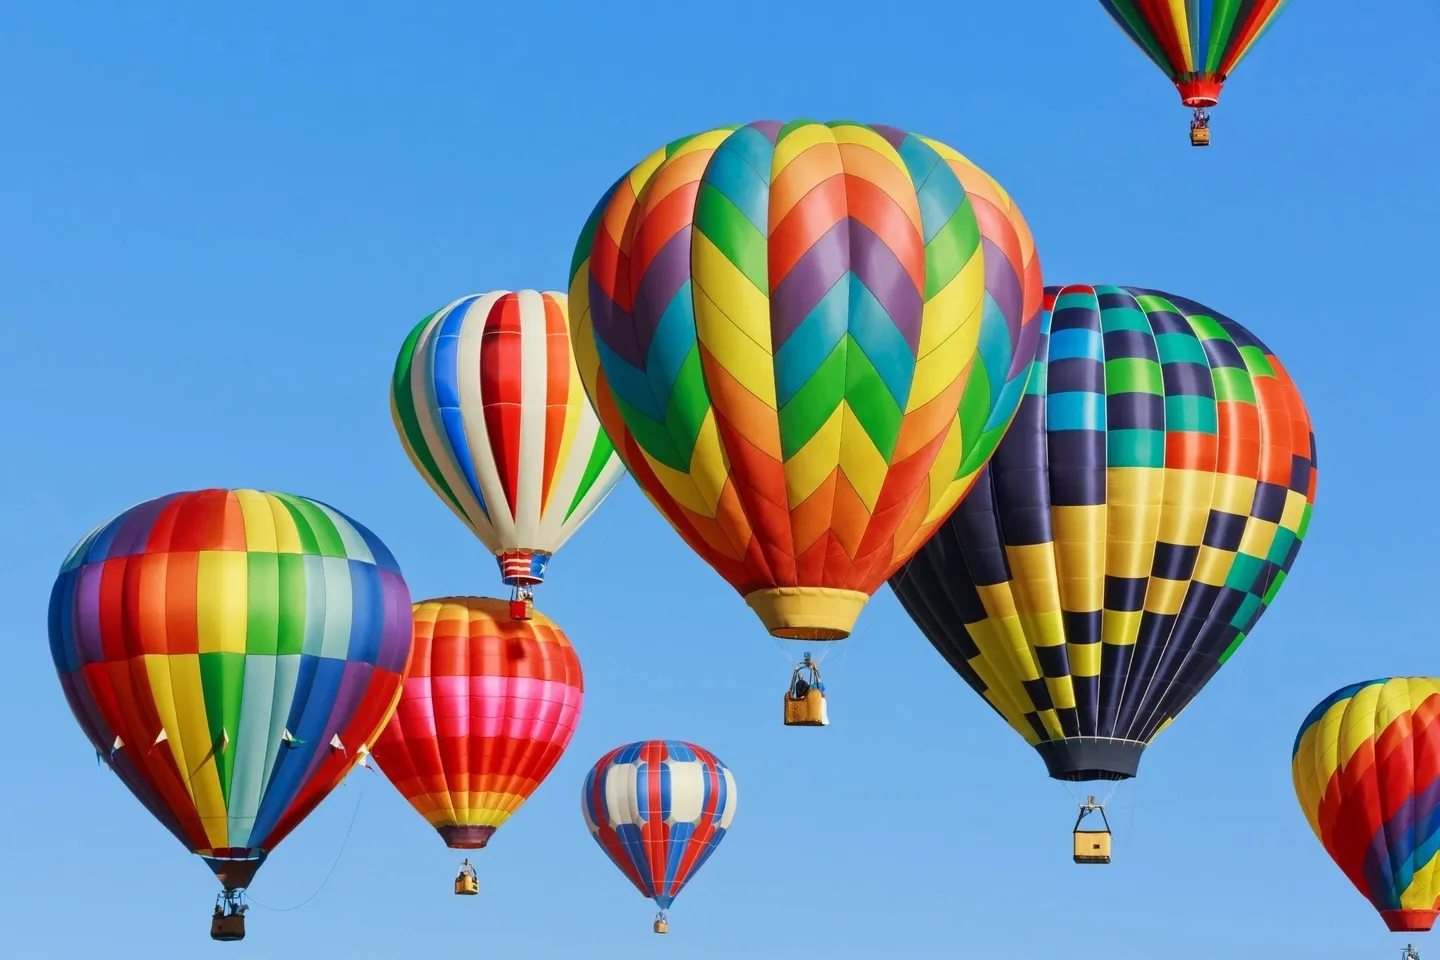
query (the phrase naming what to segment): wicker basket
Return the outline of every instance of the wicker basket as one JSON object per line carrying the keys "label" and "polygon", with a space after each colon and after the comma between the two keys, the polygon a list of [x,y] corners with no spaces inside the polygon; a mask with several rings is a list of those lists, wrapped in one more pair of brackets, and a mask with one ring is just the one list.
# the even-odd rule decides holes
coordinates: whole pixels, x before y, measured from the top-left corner
{"label": "wicker basket", "polygon": [[788,726],[825,726],[828,721],[824,693],[812,687],[803,697],[796,699],[787,692],[784,698],[784,724]]}

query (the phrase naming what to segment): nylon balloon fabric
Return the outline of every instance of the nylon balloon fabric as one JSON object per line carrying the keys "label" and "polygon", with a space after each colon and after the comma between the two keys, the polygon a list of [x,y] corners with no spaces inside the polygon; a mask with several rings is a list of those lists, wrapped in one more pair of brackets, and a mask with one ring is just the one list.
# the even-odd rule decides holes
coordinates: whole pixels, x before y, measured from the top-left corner
{"label": "nylon balloon fabric", "polygon": [[648,497],[689,545],[737,590],[776,637],[825,640],[846,637],[869,596],[954,507],[998,442],[1017,407],[1036,342],[1042,282],[1032,237],[1014,202],[993,179],[945,144],[881,125],[764,121],[678,139],[640,162],[601,198],[577,242],[571,273],[572,328],[580,377],[622,459]]}
{"label": "nylon balloon fabric", "polygon": [[890,584],[908,613],[949,664],[1041,754],[1052,777],[1069,780],[1120,779],[1135,775],[1143,748],[1180,713],[1251,632],[1287,577],[1310,522],[1316,484],[1314,437],[1302,399],[1278,358],[1244,326],[1190,299],[1143,288],[1076,285],[1047,288],[1041,342],[1020,411],[996,454],[967,498]]}
{"label": "nylon balloon fabric", "polygon": [[489,598],[455,597],[422,601],[414,605],[414,654],[398,707],[372,750],[378,765],[405,798],[437,831],[450,848],[481,848],[551,772],[572,738],[583,703],[583,681],[579,659],[564,633],[546,617],[537,613],[527,620],[510,620],[507,602]]}
{"label": "nylon balloon fabric", "polygon": [[324,503],[282,493],[212,489],[169,495],[134,506],[89,534],[67,557],[52,590],[49,617],[50,649],[68,703],[89,740],[136,797],[190,850],[204,857],[227,887],[243,887],[263,859],[344,777],[384,726],[398,698],[411,649],[410,596],[397,564],[385,545],[369,530]]}
{"label": "nylon balloon fabric", "polygon": [[601,504],[623,474],[624,469],[585,396],[575,366],[563,293],[500,291],[463,297],[421,321],[405,339],[393,373],[390,400],[395,428],[412,463],[436,493],[499,560],[503,581],[510,585],[542,583],[549,560]]}
{"label": "nylon balloon fabric", "polygon": [[737,791],[731,770],[710,752],[693,744],[672,740],[651,740],[624,745],[605,754],[585,777],[580,804],[589,832],[607,855],[643,895],[666,910],[727,834],[735,814]]}
{"label": "nylon balloon fabric", "polygon": [[1187,107],[1207,107],[1217,104],[1223,84],[1240,61],[1274,23],[1290,0],[1100,0],[1101,6],[1149,58],[1173,81]]}
{"label": "nylon balloon fabric", "polygon": [[1291,760],[1296,795],[1314,834],[1356,888],[1370,901],[1392,932],[1430,931],[1440,905],[1440,749],[1440,679],[1413,677],[1377,679],[1344,687],[1320,702],[1307,716],[1296,737]]}

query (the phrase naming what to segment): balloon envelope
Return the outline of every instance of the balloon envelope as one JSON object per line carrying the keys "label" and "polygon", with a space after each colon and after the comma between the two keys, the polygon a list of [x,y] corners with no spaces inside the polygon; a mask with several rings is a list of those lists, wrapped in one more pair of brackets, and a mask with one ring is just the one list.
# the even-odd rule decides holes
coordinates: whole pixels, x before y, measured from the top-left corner
{"label": "balloon envelope", "polygon": [[577,244],[571,273],[572,324],[581,378],[608,432],[643,491],[690,546],[744,596],[773,635],[796,640],[846,637],[869,596],[919,544],[971,484],[1014,413],[1037,339],[1041,281],[1031,234],[1011,199],[989,176],[945,144],[888,127],[835,123],[765,121],[711,131],[671,143],[635,166],[599,201]]}
{"label": "balloon envelope", "polygon": [[421,321],[409,334],[397,359],[391,386],[392,418],[406,452],[427,483],[498,559],[506,584],[541,583],[550,558],[591,515],[623,475],[623,467],[584,394],[575,366],[564,294],[502,291],[464,297]]}
{"label": "balloon envelope", "polygon": [[1316,482],[1313,432],[1302,399],[1280,361],[1243,326],[1192,300],[1143,288],[1077,285],[1047,288],[1042,340],[1019,413],[975,489],[891,583],[904,608],[949,664],[1041,754],[1052,776],[1066,781],[1133,777],[1145,745],[1185,707],[1248,635],[1285,580],[1308,527]]}
{"label": "balloon envelope", "polygon": [[1174,82],[1186,106],[1207,107],[1217,104],[1223,84],[1239,62],[1276,20],[1290,0],[1206,0],[1200,3],[1175,0],[1100,0],[1102,7],[1148,57]]}
{"label": "balloon envelope", "polygon": [[638,890],[665,910],[713,852],[729,830],[736,807],[736,785],[729,768],[706,749],[682,741],[652,740],[619,746],[600,759],[586,777],[582,790],[582,812],[593,838]]}
{"label": "balloon envelope", "polygon": [[130,508],[83,539],[65,561],[51,593],[49,624],[52,657],[71,708],[90,741],[136,797],[191,851],[201,855],[229,889],[244,887],[268,853],[339,783],[383,727],[398,697],[411,646],[410,596],[393,556],[373,533],[326,504],[282,493],[212,489],[168,495]]}
{"label": "balloon envelope", "polygon": [[374,747],[373,756],[387,777],[452,848],[484,848],[494,831],[517,810],[552,770],[572,738],[583,700],[583,681],[578,657],[563,632],[538,612],[529,620],[510,620],[506,602],[489,598],[455,597],[422,601],[414,605],[414,654],[398,707]]}
{"label": "balloon envelope", "polygon": [[1379,679],[1347,686],[1330,695],[1310,712],[1297,735],[1292,756],[1292,773],[1297,797],[1314,834],[1357,889],[1370,901],[1393,932],[1431,930],[1440,902],[1440,679],[1411,677]]}

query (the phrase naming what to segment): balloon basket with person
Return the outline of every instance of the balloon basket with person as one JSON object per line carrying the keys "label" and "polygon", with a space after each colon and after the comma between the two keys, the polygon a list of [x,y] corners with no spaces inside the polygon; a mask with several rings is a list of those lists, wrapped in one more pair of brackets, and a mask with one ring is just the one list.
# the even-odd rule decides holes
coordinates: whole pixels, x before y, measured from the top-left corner
{"label": "balloon basket with person", "polygon": [[248,904],[244,903],[243,890],[226,890],[217,895],[216,902],[212,916],[210,937],[214,940],[224,942],[238,941],[245,939],[245,915],[248,911]]}
{"label": "balloon basket with person", "polygon": [[824,683],[821,678],[818,665],[806,651],[801,662],[793,668],[790,683],[784,698],[784,726],[825,726],[828,722]]}
{"label": "balloon basket with person", "polygon": [[454,882],[454,894],[459,895],[479,895],[479,884],[478,875],[471,861],[467,857],[462,863]]}
{"label": "balloon basket with person", "polygon": [[1209,127],[1209,114],[1205,109],[1196,107],[1190,125],[1190,137],[1191,145],[1195,147],[1208,147],[1211,142],[1211,135]]}

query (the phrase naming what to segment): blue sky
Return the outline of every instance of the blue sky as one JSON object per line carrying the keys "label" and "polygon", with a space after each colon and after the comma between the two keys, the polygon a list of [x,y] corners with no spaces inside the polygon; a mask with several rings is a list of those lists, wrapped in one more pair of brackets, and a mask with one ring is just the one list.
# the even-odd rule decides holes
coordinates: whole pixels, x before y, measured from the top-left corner
{"label": "blue sky", "polygon": [[[586,712],[566,759],[480,856],[481,898],[448,894],[455,856],[379,775],[357,773],[276,851],[252,888],[256,903],[297,911],[252,910],[249,939],[226,952],[276,960],[330,951],[361,959],[471,953],[508,958],[967,958],[1343,958],[1396,955],[1399,946],[1310,835],[1290,788],[1289,745],[1309,707],[1339,685],[1378,675],[1437,672],[1433,492],[1436,331],[1427,279],[1440,252],[1433,110],[1440,62],[1406,41],[1440,31],[1440,9],[1425,0],[1295,2],[1226,88],[1211,151],[1191,150],[1175,92],[1093,2],[760,3],[392,3],[110,4],[55,1],[0,12],[0,319],[4,335],[0,620],[7,625],[0,819],[5,954],[20,957],[194,958],[204,953],[213,880],[94,759],[55,682],[44,631],[48,587],[71,543],[120,508],[170,491],[215,485],[289,490],[333,503],[375,530],[397,554],[415,597],[495,590],[492,561],[411,469],[389,424],[385,386],[394,355],[414,321],[462,294],[504,287],[564,287],[573,241],[596,198],[631,163],[675,136],[756,118],[862,119],[927,133],[962,150],[1011,190],[1034,229],[1048,282],[1117,282],[1173,290],[1230,314],[1261,336],[1294,374],[1315,422],[1320,466],[1317,513],[1291,579],[1246,646],[1146,756],[1140,780],[1116,794],[1116,863],[1092,870],[1068,862],[1073,803],[1029,749],[942,662],[882,587],[829,680],[833,725],[822,731],[782,729],[778,714],[787,665],[738,596],[684,546],[627,480],[553,565],[540,605],[570,632],[587,670]],[[734,769],[741,798],[732,834],[677,902],[668,939],[649,933],[652,911],[587,836],[577,802],[583,772],[607,748],[643,737],[685,738],[711,748]]]}

